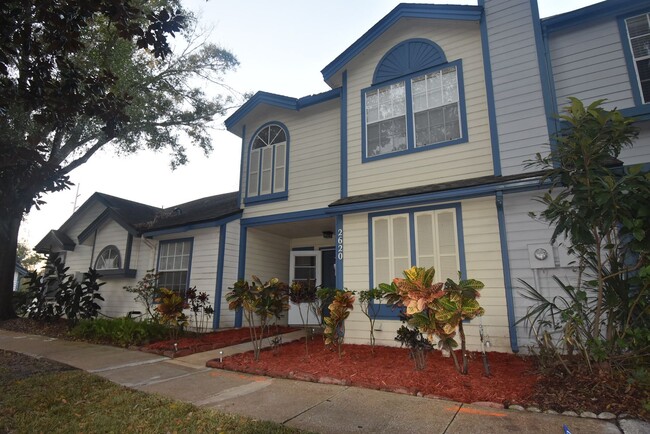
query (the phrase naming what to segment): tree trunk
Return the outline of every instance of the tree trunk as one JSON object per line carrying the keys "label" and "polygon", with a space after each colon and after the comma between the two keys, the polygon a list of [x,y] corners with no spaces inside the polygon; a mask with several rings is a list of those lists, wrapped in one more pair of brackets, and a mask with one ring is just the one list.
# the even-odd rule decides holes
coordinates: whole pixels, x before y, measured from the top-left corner
{"label": "tree trunk", "polygon": [[8,319],[16,317],[12,302],[13,296],[13,288],[18,235],[22,217],[22,212],[8,214],[0,216],[0,320]]}

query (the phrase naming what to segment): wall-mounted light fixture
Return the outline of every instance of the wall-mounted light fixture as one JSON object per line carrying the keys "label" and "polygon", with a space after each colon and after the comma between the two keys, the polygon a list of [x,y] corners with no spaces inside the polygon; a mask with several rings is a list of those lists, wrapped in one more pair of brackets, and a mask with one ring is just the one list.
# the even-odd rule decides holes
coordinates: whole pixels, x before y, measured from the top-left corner
{"label": "wall-mounted light fixture", "polygon": [[328,239],[334,238],[333,237],[333,231],[323,231],[322,234],[323,238]]}

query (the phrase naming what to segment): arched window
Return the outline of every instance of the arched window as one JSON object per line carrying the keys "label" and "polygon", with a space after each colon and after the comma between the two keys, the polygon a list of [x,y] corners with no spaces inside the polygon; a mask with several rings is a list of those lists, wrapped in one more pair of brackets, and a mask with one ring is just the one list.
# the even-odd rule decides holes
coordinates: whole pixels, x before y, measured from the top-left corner
{"label": "arched window", "polygon": [[275,122],[261,127],[252,138],[250,151],[247,194],[248,198],[275,195],[281,196],[286,193],[287,173],[287,151],[289,139],[287,130],[282,124]]}
{"label": "arched window", "polygon": [[95,265],[95,270],[111,270],[120,269],[121,265],[120,255],[119,251],[116,246],[110,245],[103,249],[98,256]]}

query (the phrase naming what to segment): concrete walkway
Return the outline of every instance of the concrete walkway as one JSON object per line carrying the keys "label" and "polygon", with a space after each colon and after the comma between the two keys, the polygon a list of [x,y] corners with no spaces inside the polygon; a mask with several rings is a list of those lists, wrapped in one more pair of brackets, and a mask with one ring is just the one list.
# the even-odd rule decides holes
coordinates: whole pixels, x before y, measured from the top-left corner
{"label": "concrete walkway", "polygon": [[575,417],[498,409],[351,387],[304,382],[249,375],[205,367],[206,360],[238,351],[249,351],[250,344],[174,359],[113,347],[66,341],[35,335],[27,335],[0,330],[0,348],[33,356],[58,361],[103,377],[118,384],[225,412],[240,414],[257,419],[274,421],[289,426],[322,433],[500,433],[506,432],[529,433],[563,433],[563,425],[567,425],[572,433],[616,433],[633,434],[650,432],[650,424],[629,420],[613,422]]}

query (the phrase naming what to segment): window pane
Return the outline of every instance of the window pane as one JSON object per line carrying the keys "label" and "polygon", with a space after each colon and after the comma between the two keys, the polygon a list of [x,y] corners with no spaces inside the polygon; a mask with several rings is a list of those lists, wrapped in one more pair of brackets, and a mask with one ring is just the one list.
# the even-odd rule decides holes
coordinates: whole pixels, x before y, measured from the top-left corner
{"label": "window pane", "polygon": [[449,68],[442,71],[442,83],[443,103],[446,104],[458,101],[458,88],[456,70],[455,68]]}
{"label": "window pane", "polygon": [[395,217],[393,220],[393,233],[394,255],[402,257],[406,256],[407,258],[409,255],[409,242],[408,217]]}
{"label": "window pane", "polygon": [[[416,216],[417,244],[417,249],[419,256],[427,255],[428,256],[434,254],[433,217],[431,213],[421,214]],[[423,265],[417,264],[420,266],[425,266]]]}
{"label": "window pane", "polygon": [[450,212],[442,212],[437,215],[438,223],[438,233],[440,254],[450,254],[455,255],[456,251],[456,236],[454,228],[454,213]]}
{"label": "window pane", "polygon": [[378,109],[378,92],[376,91],[366,93],[366,123],[373,123],[379,120]]}
{"label": "window pane", "polygon": [[632,48],[635,58],[644,57],[650,55],[650,33],[649,35],[645,35],[637,38],[633,38],[631,41]]}
{"label": "window pane", "polygon": [[274,185],[274,192],[279,192],[285,190],[285,178],[286,172],[285,168],[286,152],[286,144],[280,144],[276,146],[275,166]]}
{"label": "window pane", "polygon": [[262,169],[260,187],[260,194],[267,194],[271,193],[271,180],[272,176],[273,154],[273,147],[268,147],[262,150]]}
{"label": "window pane", "polygon": [[630,37],[634,37],[648,33],[650,30],[648,19],[648,15],[645,14],[637,17],[630,18],[626,20],[627,24],[628,30]]}
{"label": "window pane", "polygon": [[381,283],[386,283],[390,284],[393,278],[399,276],[392,276],[391,273],[390,263],[389,259],[376,259],[374,269],[374,285],[377,286]]}
{"label": "window pane", "polygon": [[248,196],[253,196],[257,195],[258,189],[259,175],[260,151],[256,150],[251,152],[251,159],[249,173],[248,192]]}
{"label": "window pane", "polygon": [[301,267],[310,266],[315,267],[316,263],[316,258],[313,256],[295,256],[295,266],[298,267],[303,266]]}
{"label": "window pane", "polygon": [[374,225],[374,244],[375,256],[383,258],[389,257],[389,245],[388,220],[386,219],[376,219]]}
{"label": "window pane", "polygon": [[458,280],[458,274],[457,261],[455,256],[442,256],[440,259],[440,270],[436,270],[436,280],[445,281],[448,279]]}

